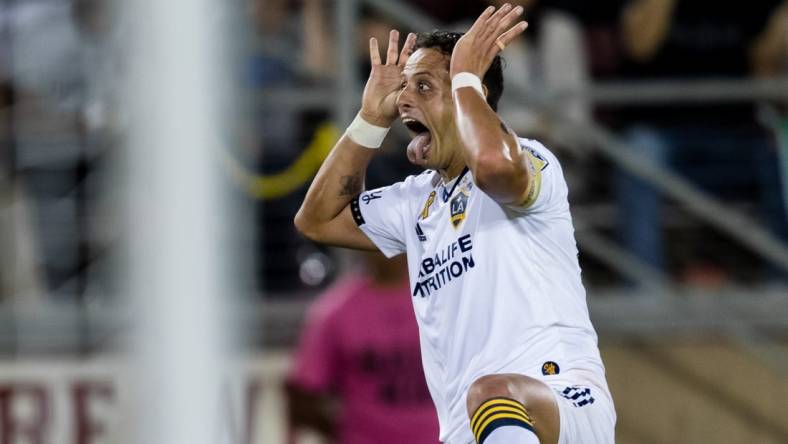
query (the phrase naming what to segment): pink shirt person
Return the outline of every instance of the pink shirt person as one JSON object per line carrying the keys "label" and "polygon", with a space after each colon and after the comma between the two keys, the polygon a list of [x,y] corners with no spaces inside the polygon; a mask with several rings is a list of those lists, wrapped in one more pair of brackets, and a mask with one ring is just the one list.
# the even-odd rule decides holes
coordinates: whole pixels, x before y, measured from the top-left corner
{"label": "pink shirt person", "polygon": [[321,297],[309,310],[288,382],[308,391],[333,394],[341,400],[341,411],[336,425],[340,444],[437,444],[439,432],[436,413],[425,382],[420,354],[418,330],[412,306],[407,278],[402,280],[402,284],[392,287],[379,287],[370,277],[352,276],[343,279]]}

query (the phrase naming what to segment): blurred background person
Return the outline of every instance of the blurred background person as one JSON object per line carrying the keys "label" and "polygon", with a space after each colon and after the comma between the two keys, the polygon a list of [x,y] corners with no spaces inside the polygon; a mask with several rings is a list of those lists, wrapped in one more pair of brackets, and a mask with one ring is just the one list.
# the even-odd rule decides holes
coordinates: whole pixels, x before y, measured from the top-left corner
{"label": "blurred background person", "polygon": [[[639,156],[663,166],[669,165],[702,189],[724,201],[742,209],[783,240],[788,239],[788,226],[784,207],[775,135],[760,123],[752,100],[720,103],[682,103],[631,105],[622,110],[617,119],[625,138]],[[754,0],[745,6],[702,0],[634,0],[627,3],[621,12],[620,32],[625,56],[622,73],[629,81],[676,79],[744,79],[771,73],[786,60],[785,42],[788,37],[785,11],[787,3],[782,0]],[[669,270],[686,280],[700,284],[720,285],[735,264],[735,259],[720,248],[721,242],[708,242],[708,237],[700,236],[699,242],[687,239],[675,244],[664,236],[660,222],[663,218],[661,199],[654,188],[629,174],[619,172],[616,187],[620,218],[618,226],[625,246],[644,262],[660,270]],[[674,244],[679,250],[679,256],[669,253]],[[697,260],[698,252],[702,252],[703,259]]]}
{"label": "blurred background person", "polygon": [[[502,54],[505,63],[504,78],[509,89],[524,93],[518,97],[525,97],[531,101],[516,100],[503,110],[508,114],[514,123],[520,126],[517,130],[523,135],[549,137],[543,113],[532,105],[552,91],[578,91],[587,87],[590,81],[589,68],[582,25],[576,12],[567,0],[491,0],[486,3],[498,8],[507,3],[524,8],[524,17],[529,21],[529,27],[522,37],[512,42]],[[576,122],[587,122],[590,117],[590,106],[587,100],[576,96],[552,101],[551,109]]]}
{"label": "blurred background person", "polygon": [[[85,281],[79,277],[88,264],[87,229],[82,209],[85,202],[82,185],[86,159],[81,114],[84,107],[90,67],[83,64],[83,49],[75,13],[76,3],[52,0],[4,2],[2,7],[4,96],[4,160],[13,180],[9,187],[18,203],[8,208],[25,208],[22,221],[32,238],[22,235],[20,239],[28,238],[27,249],[19,249],[19,258],[35,270],[40,279],[38,288],[45,291],[48,299],[69,300],[85,290]],[[17,228],[6,233],[21,233]]]}
{"label": "blurred background person", "polygon": [[402,255],[388,261],[381,253],[360,253],[360,268],[347,274],[317,299],[308,312],[287,384],[288,410],[292,429],[309,428],[339,444],[434,444],[438,442],[438,427],[437,418],[424,377],[420,354],[418,330],[411,301],[406,258]]}
{"label": "blurred background person", "polygon": [[14,92],[9,78],[4,74],[0,80],[0,303],[40,301],[45,293],[41,279],[34,233],[31,227],[31,218],[27,199],[20,183],[17,179],[13,156],[13,118]]}

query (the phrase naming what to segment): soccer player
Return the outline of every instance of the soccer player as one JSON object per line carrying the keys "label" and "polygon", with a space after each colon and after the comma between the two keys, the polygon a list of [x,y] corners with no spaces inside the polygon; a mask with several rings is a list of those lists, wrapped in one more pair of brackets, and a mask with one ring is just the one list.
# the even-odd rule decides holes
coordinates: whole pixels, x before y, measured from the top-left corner
{"label": "soccer player", "polygon": [[[301,233],[318,242],[359,249],[378,249],[388,256],[407,253],[413,306],[418,320],[424,372],[439,417],[441,441],[452,444],[585,443],[613,443],[615,413],[586,304],[563,175],[557,158],[539,142],[517,137],[495,112],[503,87],[499,52],[528,26],[519,19],[522,7],[487,8],[465,34],[438,32],[408,36],[400,52],[398,31],[391,32],[384,64],[376,40],[370,39],[371,72],[363,93],[361,109],[318,172],[294,221]],[[411,161],[424,167],[426,172],[385,188],[363,191],[365,169],[389,127],[398,117],[414,135],[406,151]]]}

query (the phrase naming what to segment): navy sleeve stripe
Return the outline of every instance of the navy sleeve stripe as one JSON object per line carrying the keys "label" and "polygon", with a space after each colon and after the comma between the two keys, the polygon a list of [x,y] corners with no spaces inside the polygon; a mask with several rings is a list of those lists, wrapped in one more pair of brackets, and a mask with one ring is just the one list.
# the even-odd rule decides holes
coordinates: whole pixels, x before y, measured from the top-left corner
{"label": "navy sleeve stripe", "polygon": [[358,226],[365,224],[365,221],[361,213],[359,204],[360,194],[355,196],[350,203],[351,212],[354,220]]}

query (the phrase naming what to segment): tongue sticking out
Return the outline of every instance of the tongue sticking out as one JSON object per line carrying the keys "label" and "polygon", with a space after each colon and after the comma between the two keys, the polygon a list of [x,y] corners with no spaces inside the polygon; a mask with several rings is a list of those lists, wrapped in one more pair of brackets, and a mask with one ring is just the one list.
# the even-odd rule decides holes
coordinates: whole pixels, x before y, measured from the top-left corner
{"label": "tongue sticking out", "polygon": [[408,154],[408,158],[414,163],[421,165],[425,162],[425,157],[429,150],[431,141],[431,133],[428,130],[415,136],[409,144],[407,148]]}

